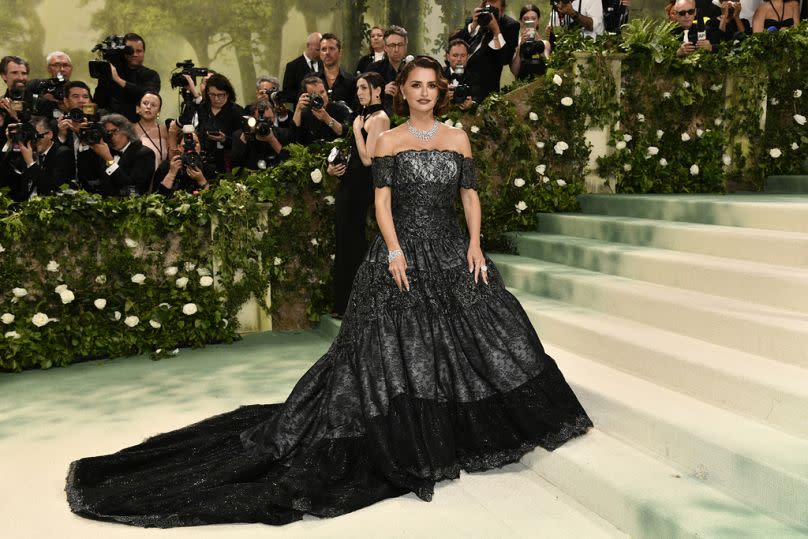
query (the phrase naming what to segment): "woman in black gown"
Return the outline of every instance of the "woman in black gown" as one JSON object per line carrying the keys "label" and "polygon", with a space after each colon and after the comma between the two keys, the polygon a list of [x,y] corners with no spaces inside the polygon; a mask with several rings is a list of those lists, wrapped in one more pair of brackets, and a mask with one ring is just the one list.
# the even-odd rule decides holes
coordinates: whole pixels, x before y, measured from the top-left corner
{"label": "woman in black gown", "polygon": [[366,226],[368,210],[373,200],[373,186],[371,176],[371,159],[374,154],[376,138],[389,128],[390,123],[381,103],[381,96],[384,86],[384,80],[377,72],[362,73],[357,80],[357,99],[363,109],[353,123],[353,142],[348,163],[336,165],[329,163],[327,173],[341,178],[336,193],[335,214],[335,256],[333,272],[334,302],[332,316],[340,318],[344,315],[354,278],[367,250]]}
{"label": "woman in black gown", "polygon": [[[410,117],[408,122],[379,136],[373,163],[377,218],[381,233],[372,243],[357,276],[343,324],[330,350],[308,370],[283,404],[245,406],[179,430],[156,436],[112,455],[86,458],[71,463],[66,489],[71,510],[85,517],[148,527],[186,526],[227,522],[288,523],[309,514],[325,517],[340,515],[388,498],[412,492],[425,501],[431,499],[435,482],[458,477],[460,470],[479,471],[510,464],[538,445],[551,450],[590,429],[591,422],[552,359],[545,352],[524,310],[506,289],[494,265],[484,258],[479,246],[480,210],[468,138],[464,131],[438,123],[432,114],[447,107],[446,82],[435,59],[417,56],[398,75],[397,111]],[[459,189],[471,237],[464,236],[454,215]]]}

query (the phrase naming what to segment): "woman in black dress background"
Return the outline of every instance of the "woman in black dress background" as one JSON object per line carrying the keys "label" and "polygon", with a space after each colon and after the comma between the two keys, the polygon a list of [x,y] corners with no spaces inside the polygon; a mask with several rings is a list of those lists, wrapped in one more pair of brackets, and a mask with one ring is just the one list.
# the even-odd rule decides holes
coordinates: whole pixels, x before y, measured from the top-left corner
{"label": "woman in black dress background", "polygon": [[334,305],[332,315],[339,318],[344,314],[356,272],[363,259],[368,246],[366,231],[367,214],[374,197],[370,165],[378,135],[390,127],[389,119],[383,108],[381,97],[384,86],[384,79],[377,72],[362,73],[357,80],[357,100],[363,108],[353,123],[353,138],[348,163],[336,165],[329,163],[327,172],[341,179],[336,193],[335,240],[335,256],[333,272],[334,288]]}

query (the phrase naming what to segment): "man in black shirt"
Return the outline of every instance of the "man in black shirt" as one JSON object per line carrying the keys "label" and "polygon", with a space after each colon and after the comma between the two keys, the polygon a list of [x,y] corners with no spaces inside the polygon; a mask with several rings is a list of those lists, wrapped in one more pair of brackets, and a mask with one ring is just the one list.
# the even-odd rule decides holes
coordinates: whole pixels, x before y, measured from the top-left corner
{"label": "man in black shirt", "polygon": [[352,109],[356,109],[356,79],[341,67],[340,63],[341,57],[341,41],[335,34],[327,33],[322,36],[320,47],[320,57],[323,63],[323,71],[319,74],[325,85],[330,101],[342,101]]}
{"label": "man in black shirt", "polygon": [[117,66],[110,64],[111,77],[100,79],[94,95],[94,101],[100,107],[112,112],[122,114],[131,122],[136,122],[139,118],[135,110],[136,106],[145,92],[149,91],[159,94],[161,85],[159,74],[153,70],[143,66],[146,47],[144,39],[137,34],[129,33],[124,36],[125,45],[132,48],[133,53],[125,56],[126,60],[126,66]]}
{"label": "man in black shirt", "polygon": [[343,103],[330,100],[322,80],[316,76],[311,76],[304,79],[301,85],[303,92],[298,100],[292,120],[294,126],[296,142],[304,145],[333,140],[347,133],[351,110]]}

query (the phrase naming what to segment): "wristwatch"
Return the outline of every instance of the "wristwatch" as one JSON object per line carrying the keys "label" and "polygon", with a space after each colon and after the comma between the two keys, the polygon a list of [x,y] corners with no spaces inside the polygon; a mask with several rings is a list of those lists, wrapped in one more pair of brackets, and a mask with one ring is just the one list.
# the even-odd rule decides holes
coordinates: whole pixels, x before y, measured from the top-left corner
{"label": "wristwatch", "polygon": [[332,117],[327,124],[328,127],[331,128],[332,128],[335,123],[335,121],[333,117]]}
{"label": "wristwatch", "polygon": [[106,166],[109,167],[116,163],[114,159],[109,160],[105,161]]}

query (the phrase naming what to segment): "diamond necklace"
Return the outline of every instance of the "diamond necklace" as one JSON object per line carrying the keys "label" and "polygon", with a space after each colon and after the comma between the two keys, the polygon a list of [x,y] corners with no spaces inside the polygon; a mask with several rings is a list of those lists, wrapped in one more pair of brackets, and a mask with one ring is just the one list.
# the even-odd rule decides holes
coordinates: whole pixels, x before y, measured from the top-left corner
{"label": "diamond necklace", "polygon": [[418,139],[423,141],[427,141],[431,139],[437,131],[439,126],[439,122],[436,118],[432,127],[428,131],[421,130],[413,126],[408,118],[406,124],[407,130],[414,136]]}

